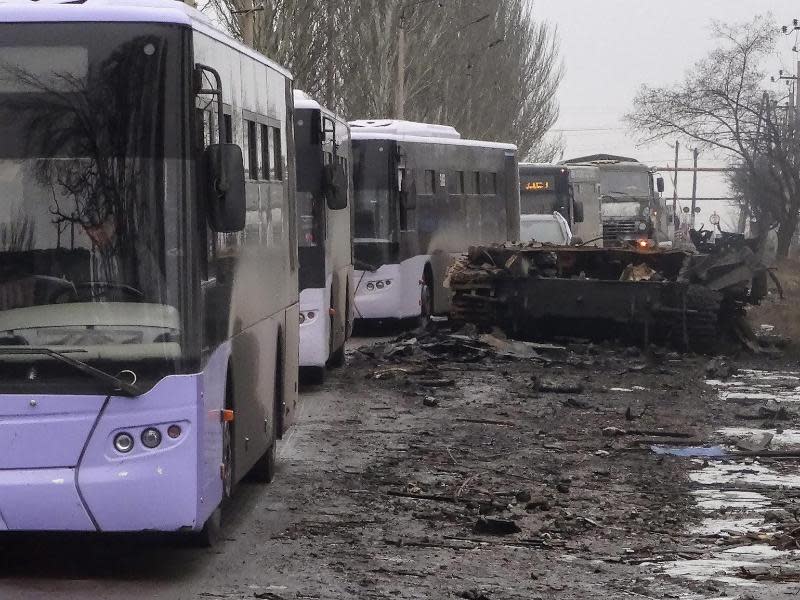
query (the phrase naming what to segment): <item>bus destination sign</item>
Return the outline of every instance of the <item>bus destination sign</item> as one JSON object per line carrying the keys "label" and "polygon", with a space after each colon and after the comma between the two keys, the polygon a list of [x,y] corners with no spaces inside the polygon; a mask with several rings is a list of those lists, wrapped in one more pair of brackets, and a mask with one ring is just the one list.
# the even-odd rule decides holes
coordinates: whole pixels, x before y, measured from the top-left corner
{"label": "bus destination sign", "polygon": [[525,178],[521,180],[521,192],[526,193],[534,193],[555,191],[555,177],[536,177],[534,178]]}

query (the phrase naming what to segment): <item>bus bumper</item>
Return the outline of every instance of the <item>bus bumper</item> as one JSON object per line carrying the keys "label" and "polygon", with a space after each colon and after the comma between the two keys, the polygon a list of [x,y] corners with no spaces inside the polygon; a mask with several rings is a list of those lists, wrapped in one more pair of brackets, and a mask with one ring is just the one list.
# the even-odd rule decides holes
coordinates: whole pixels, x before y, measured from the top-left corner
{"label": "bus bumper", "polygon": [[[325,298],[330,296],[325,289],[314,288],[301,290],[299,300],[300,313],[304,316],[299,329],[300,344],[299,357],[299,366],[304,367],[324,367],[328,361],[330,344],[330,320],[328,312],[328,302]],[[309,318],[309,313],[313,313],[313,318]]]}
{"label": "bus bumper", "polygon": [[[7,395],[0,410],[0,513],[0,529],[15,531],[103,531],[110,532],[199,530],[221,500],[221,407],[213,406],[212,398],[224,398],[224,383],[202,374],[167,377],[147,393],[135,398],[88,396],[39,396],[34,398]],[[121,431],[130,434],[134,440],[132,451],[122,454],[114,449],[114,439]],[[143,446],[141,433],[152,426],[161,432],[161,444],[151,449]],[[170,437],[166,429],[177,424],[182,432],[175,438]]]}
{"label": "bus bumper", "polygon": [[356,319],[386,319],[415,317],[420,315],[420,281],[423,273],[424,263],[420,265],[414,264],[419,261],[405,261],[400,264],[383,265],[376,271],[354,271],[352,287],[355,291],[354,304]]}

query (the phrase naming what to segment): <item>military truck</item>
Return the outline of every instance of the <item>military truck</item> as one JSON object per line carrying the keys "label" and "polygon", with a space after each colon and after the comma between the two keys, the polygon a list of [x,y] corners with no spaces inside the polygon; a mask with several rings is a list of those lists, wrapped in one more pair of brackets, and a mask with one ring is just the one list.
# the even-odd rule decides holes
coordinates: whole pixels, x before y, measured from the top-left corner
{"label": "military truck", "polygon": [[664,189],[664,180],[654,171],[646,165],[633,158],[604,154],[600,154],[568,160],[563,162],[570,169],[577,166],[593,166],[599,169],[603,246],[623,246],[638,242],[648,242],[652,245],[669,245],[671,241],[671,225],[666,205],[661,195]]}

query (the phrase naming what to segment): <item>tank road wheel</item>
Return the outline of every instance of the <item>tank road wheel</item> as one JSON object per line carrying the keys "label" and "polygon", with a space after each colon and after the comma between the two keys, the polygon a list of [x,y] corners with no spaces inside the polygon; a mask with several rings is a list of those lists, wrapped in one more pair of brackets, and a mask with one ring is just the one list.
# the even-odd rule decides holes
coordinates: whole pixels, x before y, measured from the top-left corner
{"label": "tank road wheel", "polygon": [[[690,285],[686,292],[686,308],[692,312],[686,316],[685,329],[682,317],[678,316],[672,325],[672,339],[675,346],[687,350],[691,350],[702,353],[713,354],[719,344],[721,332],[719,323],[721,304],[721,294],[701,285]],[[688,348],[685,346],[688,340]]]}

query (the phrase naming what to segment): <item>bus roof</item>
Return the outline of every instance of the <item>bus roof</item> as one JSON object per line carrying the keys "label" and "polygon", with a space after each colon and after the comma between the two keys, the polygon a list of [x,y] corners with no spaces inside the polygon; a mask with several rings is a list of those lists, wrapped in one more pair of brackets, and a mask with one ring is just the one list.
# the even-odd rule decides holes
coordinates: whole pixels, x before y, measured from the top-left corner
{"label": "bus roof", "polygon": [[323,108],[320,104],[304,91],[295,89],[293,93],[294,99],[294,108],[299,109],[322,110]]}
{"label": "bus roof", "polygon": [[549,173],[564,173],[568,172],[567,166],[548,163],[519,163],[519,169],[520,173],[530,173],[535,172],[540,173],[544,172]]}
{"label": "bus roof", "polygon": [[188,26],[213,38],[271,67],[289,79],[293,78],[290,72],[278,64],[217,29],[207,15],[183,2],[174,0],[0,0],[0,23],[67,22],[128,22],[173,24]]}
{"label": "bus roof", "polygon": [[350,123],[353,140],[382,140],[397,141],[409,143],[437,144],[493,148],[514,151],[518,150],[515,145],[502,143],[462,139],[460,133],[454,128],[450,126],[395,120],[357,120]]}

